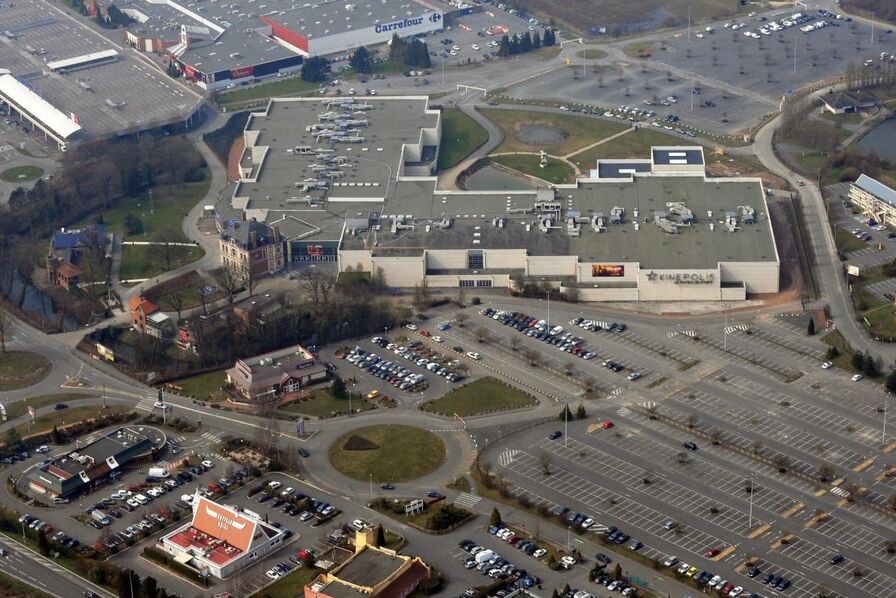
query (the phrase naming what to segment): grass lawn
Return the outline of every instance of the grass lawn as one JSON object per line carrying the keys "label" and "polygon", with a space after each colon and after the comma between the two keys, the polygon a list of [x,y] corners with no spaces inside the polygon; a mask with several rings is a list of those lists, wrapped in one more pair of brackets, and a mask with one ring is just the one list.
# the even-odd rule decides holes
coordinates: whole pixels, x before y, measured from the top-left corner
{"label": "grass lawn", "polygon": [[44,174],[44,170],[38,166],[28,165],[23,165],[7,169],[0,173],[0,180],[11,183],[24,182],[34,180],[40,177]]}
{"label": "grass lawn", "polygon": [[[555,115],[526,110],[488,109],[481,112],[501,129],[505,138],[503,143],[493,153],[514,152],[527,152],[538,151],[543,149],[554,155],[565,155],[605,138],[627,129],[627,125],[588,117],[568,115]],[[551,144],[532,145],[524,143],[517,137],[517,127],[524,124],[537,125],[559,129],[564,133],[564,140]]]}
{"label": "grass lawn", "polygon": [[896,338],[896,306],[891,301],[877,307],[870,309],[863,314],[863,323],[868,327],[869,333],[874,336],[878,336],[890,338]]}
{"label": "grass lawn", "polygon": [[0,595],[7,597],[22,598],[41,598],[47,595],[47,594],[5,573],[0,572]]}
{"label": "grass lawn", "polygon": [[60,393],[30,398],[9,403],[6,406],[7,417],[11,421],[26,414],[28,405],[37,409],[59,403],[65,403],[69,404],[81,400],[94,398],[98,395],[91,394],[69,393]]}
{"label": "grass lawn", "polygon": [[236,104],[257,100],[264,100],[269,98],[304,94],[320,88],[320,83],[309,82],[302,80],[298,75],[283,79],[260,85],[256,85],[222,93],[216,97],[216,103],[220,106],[225,107]]}
{"label": "grass lawn", "polygon": [[517,171],[534,176],[555,184],[573,182],[575,178],[575,172],[567,163],[554,159],[549,159],[546,168],[540,168],[540,157],[531,155],[504,155],[489,158],[490,160]]}
{"label": "grass lawn", "polygon": [[99,416],[128,413],[133,409],[115,405],[104,408],[96,406],[75,407],[38,416],[33,422],[26,422],[15,427],[23,437],[29,433],[34,434],[48,432],[54,427],[79,422]]}
{"label": "grass lawn", "polygon": [[857,238],[851,233],[839,227],[835,227],[835,239],[838,249],[845,252],[851,252],[866,248],[869,244]]}
{"label": "grass lawn", "polygon": [[[349,400],[335,399],[328,389],[315,389],[310,393],[309,398],[291,403],[280,410],[285,412],[307,415],[320,418],[347,413],[349,408]],[[351,402],[351,407],[354,412],[368,410],[372,407],[368,401],[356,395]]]}
{"label": "grass lawn", "polygon": [[475,121],[457,108],[443,109],[442,116],[442,131],[438,161],[438,169],[443,170],[451,167],[462,161],[476,149],[488,140],[488,133]]}
{"label": "grass lawn", "polygon": [[210,394],[216,392],[225,382],[225,370],[223,369],[204,373],[174,381],[173,384],[181,388],[184,394],[195,397],[200,400],[207,400]]}
{"label": "grass lawn", "polygon": [[590,149],[571,156],[570,160],[582,168],[593,167],[597,159],[629,158],[650,158],[650,147],[657,145],[678,145],[684,142],[680,138],[657,131],[652,127],[641,127],[640,129],[619,137]]}
{"label": "grass lawn", "polygon": [[9,351],[0,355],[0,391],[9,391],[24,388],[35,384],[46,378],[52,368],[52,363],[45,357],[36,353],[24,351]]}
{"label": "grass lawn", "polygon": [[[152,256],[148,246],[122,245],[122,256],[119,273],[119,277],[122,281],[134,279],[150,278],[166,271],[164,261]],[[204,251],[200,246],[178,247],[177,255],[171,261],[172,269],[196,261],[204,256]]]}
{"label": "grass lawn", "polygon": [[[120,232],[124,235],[123,240],[148,241],[152,239],[153,234],[163,229],[174,229],[180,242],[189,241],[182,234],[180,224],[187,214],[207,193],[210,183],[210,177],[207,171],[203,168],[203,181],[188,183],[172,187],[170,194],[167,186],[158,187],[153,190],[151,200],[149,194],[142,194],[136,197],[123,199],[117,207],[102,211],[102,216],[107,230]],[[145,233],[133,236],[125,234],[124,220],[129,212],[143,221]],[[75,225],[93,224],[98,219],[95,213]]]}
{"label": "grass lawn", "polygon": [[654,53],[657,49],[652,42],[640,42],[636,43],[630,44],[623,48],[624,53],[628,56],[634,58],[639,58]]}
{"label": "grass lawn", "polygon": [[425,410],[447,416],[457,415],[464,417],[499,411],[516,409],[537,405],[536,399],[494,378],[486,377],[467,384],[438,399],[425,403],[421,408]]}
{"label": "grass lawn", "polygon": [[252,595],[252,598],[292,598],[303,595],[305,586],[315,579],[323,571],[319,569],[302,567],[294,570],[286,576],[279,579],[270,585]]}
{"label": "grass lawn", "polygon": [[[181,295],[181,310],[197,307],[201,304],[198,287],[187,286],[180,289]],[[172,298],[175,291],[159,296],[155,302],[164,311],[177,311]],[[215,297],[208,302],[215,300]]]}
{"label": "grass lawn", "polygon": [[[342,436],[333,442],[329,449],[329,461],[336,470],[349,477],[365,481],[371,478],[376,482],[401,482],[416,479],[431,473],[439,468],[444,462],[446,454],[444,443],[436,434],[418,427],[399,425],[377,425],[357,429]],[[368,450],[345,450],[344,445],[351,436],[357,436],[379,446]]]}
{"label": "grass lawn", "polygon": [[854,124],[858,124],[860,123],[865,119],[861,113],[840,114],[834,114],[825,110],[820,116],[825,119],[835,123]]}

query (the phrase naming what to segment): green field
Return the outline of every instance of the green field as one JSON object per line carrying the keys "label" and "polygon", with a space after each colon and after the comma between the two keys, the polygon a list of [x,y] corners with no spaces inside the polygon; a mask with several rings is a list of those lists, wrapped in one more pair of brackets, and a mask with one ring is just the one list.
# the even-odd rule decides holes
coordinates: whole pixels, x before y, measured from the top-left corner
{"label": "green field", "polygon": [[498,411],[517,409],[537,405],[537,400],[533,397],[492,377],[487,377],[474,381],[459,388],[440,398],[423,404],[421,409],[450,417],[456,414],[465,417]]}
{"label": "green field", "polygon": [[52,363],[45,357],[36,353],[24,351],[9,351],[0,354],[0,391],[9,391],[28,387],[40,382],[49,374],[52,368]]}
{"label": "green field", "polygon": [[[123,281],[135,279],[150,278],[166,272],[164,260],[153,256],[149,250],[149,246],[131,245],[122,245],[122,257],[119,272],[119,279]],[[199,246],[186,246],[177,248],[175,257],[171,261],[172,269],[188,264],[202,258],[205,251]]]}
{"label": "green field", "polygon": [[[188,211],[194,207],[207,193],[210,185],[210,177],[207,170],[203,169],[203,181],[186,183],[172,187],[170,194],[167,186],[156,187],[151,195],[147,193],[136,197],[123,199],[118,207],[102,210],[102,217],[107,230],[122,232],[123,240],[142,241],[150,241],[155,233],[164,229],[170,229],[176,231],[178,241],[184,242],[189,240],[181,232],[181,223]],[[142,219],[145,233],[132,236],[126,234],[124,223],[128,213]],[[94,223],[98,217],[94,214],[78,223],[76,226]]]}
{"label": "green field", "polygon": [[226,376],[224,369],[221,369],[192,376],[174,381],[171,383],[182,388],[181,393],[202,400],[209,400],[209,394],[216,392],[224,385]]}
{"label": "green field", "polygon": [[[437,435],[421,428],[401,425],[379,425],[360,428],[345,434],[333,442],[329,449],[329,461],[336,470],[349,477],[365,481],[371,479],[375,482],[401,482],[419,478],[435,471],[444,463],[446,452],[445,445]],[[379,448],[370,450],[346,450],[343,445],[353,435],[376,444]]]}
{"label": "green field", "polygon": [[34,180],[40,177],[44,174],[44,170],[39,167],[31,165],[22,165],[5,170],[0,173],[0,179],[6,182],[15,183],[26,182]]}
{"label": "green field", "polygon": [[[320,418],[347,413],[349,408],[349,401],[335,398],[330,393],[328,389],[314,389],[307,399],[290,403],[281,410],[286,412],[307,415]],[[361,410],[367,410],[371,408],[370,403],[357,395],[352,398],[351,407],[354,412]]]}
{"label": "green field", "polygon": [[488,133],[474,120],[455,107],[443,110],[441,120],[442,129],[438,161],[438,169],[443,170],[455,166],[488,140]]}
{"label": "green field", "polygon": [[[493,153],[538,151],[543,149],[554,155],[566,155],[593,143],[627,129],[628,125],[582,116],[549,114],[528,110],[496,109],[481,110],[485,116],[504,132],[504,141]],[[565,139],[556,143],[537,146],[525,143],[517,137],[517,127],[524,124],[545,126],[562,130]]]}
{"label": "green field", "polygon": [[23,416],[27,413],[27,407],[33,407],[37,410],[41,408],[59,403],[63,403],[70,404],[80,400],[96,398],[96,394],[64,393],[47,395],[11,402],[6,405],[7,417],[10,421]]}
{"label": "green field", "polygon": [[0,595],[9,598],[42,598],[48,595],[46,593],[36,588],[5,573],[0,573]]}
{"label": "green field", "polygon": [[566,163],[556,159],[549,159],[546,168],[540,168],[540,160],[539,156],[512,154],[511,155],[493,156],[488,159],[516,171],[540,178],[555,184],[575,182],[575,171]]}
{"label": "green field", "polygon": [[317,83],[304,81],[298,76],[291,77],[260,85],[249,86],[231,91],[222,93],[216,97],[215,102],[222,107],[227,107],[237,104],[258,100],[264,100],[274,97],[294,96],[306,94],[319,88],[321,84]]}
{"label": "green field", "polygon": [[575,56],[578,58],[589,61],[594,60],[599,60],[607,57],[607,52],[603,50],[596,48],[588,48],[576,52]]}

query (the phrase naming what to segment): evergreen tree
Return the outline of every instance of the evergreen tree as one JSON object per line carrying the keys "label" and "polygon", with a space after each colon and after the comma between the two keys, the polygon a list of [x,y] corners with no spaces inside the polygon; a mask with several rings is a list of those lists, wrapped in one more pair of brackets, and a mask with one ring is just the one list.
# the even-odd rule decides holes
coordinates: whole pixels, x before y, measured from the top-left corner
{"label": "evergreen tree", "polygon": [[528,29],[523,35],[521,39],[520,48],[520,52],[529,52],[533,49],[533,45],[531,35]]}
{"label": "evergreen tree", "polygon": [[301,70],[301,79],[310,82],[321,82],[326,80],[331,67],[328,60],[318,56],[314,56],[304,60]]}
{"label": "evergreen tree", "polygon": [[381,547],[385,546],[386,542],[385,536],[385,532],[382,524],[378,524],[376,530],[376,535],[375,539],[377,544],[377,546]]}
{"label": "evergreen tree", "polygon": [[510,55],[510,39],[506,33],[502,36],[497,53],[498,57],[506,57]]}
{"label": "evergreen tree", "polygon": [[621,580],[622,576],[622,570],[621,565],[617,562],[612,572],[612,577],[617,580]]}
{"label": "evergreen tree", "polygon": [[510,54],[513,55],[520,53],[520,40],[518,34],[516,34],[510,38]]}
{"label": "evergreen tree", "polygon": [[155,597],[158,592],[158,585],[156,580],[152,576],[148,576],[143,579],[141,586],[143,596],[149,598]]}
{"label": "evergreen tree", "polygon": [[372,67],[372,64],[368,50],[364,46],[360,46],[353,51],[351,55],[350,62],[351,65],[357,73],[369,73]]}
{"label": "evergreen tree", "polygon": [[347,399],[348,397],[345,382],[338,376],[334,376],[333,382],[331,388],[331,392],[334,398],[341,399]]}
{"label": "evergreen tree", "polygon": [[896,392],[896,371],[892,371],[887,377],[885,381],[885,388],[890,392]]}
{"label": "evergreen tree", "polygon": [[551,29],[546,29],[542,41],[542,45],[546,47],[550,47],[555,45],[556,41],[555,32]]}
{"label": "evergreen tree", "polygon": [[542,43],[541,38],[538,31],[537,30],[533,33],[532,40],[532,45],[533,49],[537,49],[541,47]]}
{"label": "evergreen tree", "polygon": [[864,373],[870,377],[876,377],[878,373],[877,367],[874,359],[870,353],[867,353],[864,358],[864,362],[862,370]]}
{"label": "evergreen tree", "polygon": [[855,351],[851,358],[851,364],[854,369],[859,372],[863,371],[863,367],[865,362],[864,355],[861,351]]}
{"label": "evergreen tree", "polygon": [[814,323],[814,318],[810,318],[807,328],[807,333],[810,337],[811,336],[815,335],[816,331],[815,322]]}
{"label": "evergreen tree", "polygon": [[567,404],[557,417],[561,421],[570,421],[574,419],[574,417]]}
{"label": "evergreen tree", "polygon": [[578,406],[576,413],[576,418],[579,419],[584,419],[587,417],[586,410],[583,404],[581,402]]}
{"label": "evergreen tree", "polygon": [[492,512],[490,516],[489,523],[490,526],[496,526],[501,523],[502,519],[500,513],[496,507],[494,507]]}
{"label": "evergreen tree", "polygon": [[49,554],[50,548],[48,540],[45,533],[42,530],[38,532],[37,541],[37,547],[38,551],[41,555],[46,556]]}
{"label": "evergreen tree", "polygon": [[404,62],[405,58],[405,43],[397,33],[394,33],[390,43],[389,58],[391,61],[400,62]]}

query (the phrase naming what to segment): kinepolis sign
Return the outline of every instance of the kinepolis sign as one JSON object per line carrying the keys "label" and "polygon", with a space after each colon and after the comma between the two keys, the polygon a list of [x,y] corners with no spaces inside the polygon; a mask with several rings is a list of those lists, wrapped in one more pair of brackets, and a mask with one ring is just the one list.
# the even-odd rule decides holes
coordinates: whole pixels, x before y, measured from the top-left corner
{"label": "kinepolis sign", "polygon": [[711,284],[715,282],[714,273],[657,273],[651,270],[647,275],[648,280],[652,282],[657,281],[664,281],[673,282],[676,284]]}
{"label": "kinepolis sign", "polygon": [[[425,15],[420,17],[408,18],[396,21],[376,25],[375,28],[376,33],[380,33],[399,30],[420,25],[422,25],[426,19]],[[442,14],[437,12],[429,15],[428,20],[433,23],[439,22],[442,18]]]}

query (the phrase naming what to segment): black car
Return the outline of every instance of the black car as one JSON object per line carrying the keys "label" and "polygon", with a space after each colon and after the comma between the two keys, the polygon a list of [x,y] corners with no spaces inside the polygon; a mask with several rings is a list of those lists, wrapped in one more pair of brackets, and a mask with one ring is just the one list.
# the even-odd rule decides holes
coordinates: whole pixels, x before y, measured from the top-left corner
{"label": "black car", "polygon": [[597,553],[596,558],[597,560],[602,562],[606,564],[612,563],[612,559],[603,553]]}
{"label": "black car", "polygon": [[840,554],[835,554],[830,560],[830,564],[832,565],[836,565],[844,561],[844,557]]}
{"label": "black car", "polygon": [[299,447],[298,450],[299,455],[303,457],[304,458],[306,458],[310,457],[310,452],[303,447]]}
{"label": "black car", "polygon": [[788,579],[782,578],[775,585],[776,589],[783,591],[790,587],[791,583]]}
{"label": "black car", "polygon": [[69,406],[65,403],[57,403],[54,408],[57,410],[61,410],[69,408],[67,407]]}
{"label": "black car", "polygon": [[562,436],[562,432],[558,431],[553,431],[555,432],[550,433],[549,438],[551,440],[555,440],[561,437]]}
{"label": "black car", "polygon": [[689,442],[685,442],[681,445],[688,450],[694,451],[698,450],[698,446],[694,442],[688,441]]}
{"label": "black car", "polygon": [[268,494],[261,494],[258,500],[259,503],[263,503],[268,501],[272,499],[272,496]]}
{"label": "black car", "polygon": [[380,486],[381,489],[388,490],[394,490],[395,486],[393,484],[389,483],[382,483]]}
{"label": "black car", "polygon": [[747,576],[751,578],[755,578],[757,576],[761,573],[761,570],[757,567],[751,567],[747,572]]}

